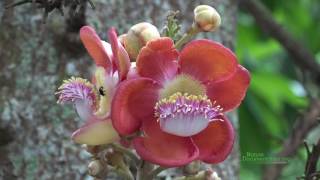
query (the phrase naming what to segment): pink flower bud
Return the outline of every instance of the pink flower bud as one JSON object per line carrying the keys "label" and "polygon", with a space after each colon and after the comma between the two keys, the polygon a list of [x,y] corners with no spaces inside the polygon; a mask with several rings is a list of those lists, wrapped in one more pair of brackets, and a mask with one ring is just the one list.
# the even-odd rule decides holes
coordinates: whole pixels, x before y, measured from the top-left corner
{"label": "pink flower bud", "polygon": [[198,5],[194,10],[194,21],[200,30],[205,31],[213,31],[217,29],[220,25],[221,23],[221,19],[219,14],[213,7],[206,5]]}
{"label": "pink flower bud", "polygon": [[119,42],[120,40],[121,45],[125,46],[124,45],[124,40],[127,35],[128,34],[123,34],[119,36],[118,37]]}
{"label": "pink flower bud", "polygon": [[146,22],[141,22],[143,23],[139,23],[131,27],[126,36],[122,37],[124,38],[124,44],[125,48],[129,55],[131,59],[136,59],[141,48],[147,44],[147,42],[148,42],[155,39],[160,38],[160,34],[155,26],[151,24]]}

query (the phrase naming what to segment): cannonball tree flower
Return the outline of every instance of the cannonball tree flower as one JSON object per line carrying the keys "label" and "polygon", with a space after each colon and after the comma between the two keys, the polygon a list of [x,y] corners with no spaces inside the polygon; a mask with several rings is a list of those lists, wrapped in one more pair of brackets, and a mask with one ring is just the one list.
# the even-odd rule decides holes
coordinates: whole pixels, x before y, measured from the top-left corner
{"label": "cannonball tree flower", "polygon": [[237,62],[235,55],[228,49],[219,43],[208,40],[195,40],[187,44],[180,52],[175,49],[173,41],[169,38],[164,37],[148,43],[140,52],[137,58],[137,71],[140,77],[121,82],[113,98],[111,115],[114,128],[122,135],[128,135],[141,130],[143,134],[133,140],[133,146],[141,157],[143,159],[162,166],[173,167],[185,165],[195,160],[200,160],[207,163],[218,163],[224,160],[232,149],[234,141],[234,131],[232,125],[224,113],[238,107],[244,97],[250,81],[249,72]]}
{"label": "cannonball tree flower", "polygon": [[111,103],[114,93],[117,89],[118,83],[127,78],[130,67],[130,60],[127,53],[119,41],[114,28],[111,28],[108,33],[108,36],[111,44],[101,40],[92,27],[85,26],[80,29],[80,37],[85,47],[97,66],[94,75],[92,79],[92,83],[85,79],[72,77],[71,79],[65,81],[58,89],[57,93],[59,96],[58,103],[73,103],[80,118],[85,121],[85,124],[73,133],[72,136],[73,140],[78,143],[92,145],[97,145],[110,143],[120,139],[118,134],[113,127],[110,118]]}

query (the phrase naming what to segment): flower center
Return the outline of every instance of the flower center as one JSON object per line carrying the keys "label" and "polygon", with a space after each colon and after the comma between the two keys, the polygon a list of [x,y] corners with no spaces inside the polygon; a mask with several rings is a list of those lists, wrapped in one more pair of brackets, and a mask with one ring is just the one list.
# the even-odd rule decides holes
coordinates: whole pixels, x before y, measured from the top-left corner
{"label": "flower center", "polygon": [[82,120],[87,120],[88,118],[89,120],[92,115],[93,110],[94,110],[96,105],[97,93],[91,83],[85,79],[73,77],[69,79],[64,81],[64,83],[58,88],[58,92],[55,93],[59,96],[58,103],[74,103],[77,112]]}
{"label": "flower center", "polygon": [[66,80],[64,80],[63,84],[58,88],[58,92],[54,93],[58,95],[59,95],[58,103],[62,103],[61,104],[69,102],[74,102],[77,100],[85,100],[92,105],[94,105],[96,97],[96,93],[91,83],[85,79],[84,79],[77,77],[71,77],[70,79]]}
{"label": "flower center", "polygon": [[221,107],[214,102],[212,103],[206,96],[202,95],[190,95],[186,93],[184,94],[177,92],[168,98],[164,98],[157,102],[155,109],[155,115],[160,123],[161,129],[166,132],[174,135],[186,137],[194,135],[200,132],[207,127],[210,121],[216,120],[216,116],[221,115]]}
{"label": "flower center", "polygon": [[98,99],[99,97],[99,99],[96,112],[95,113],[96,116],[102,119],[110,115],[111,106],[111,102],[116,84],[118,81],[118,77],[113,77],[115,76],[107,74],[103,67],[97,67],[96,71],[95,72],[95,84],[96,88],[99,93]]}

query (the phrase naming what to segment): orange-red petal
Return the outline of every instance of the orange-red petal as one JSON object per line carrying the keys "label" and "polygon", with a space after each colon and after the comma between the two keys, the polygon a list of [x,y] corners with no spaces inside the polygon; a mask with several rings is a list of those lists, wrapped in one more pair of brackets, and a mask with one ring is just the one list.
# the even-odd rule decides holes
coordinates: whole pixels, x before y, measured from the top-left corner
{"label": "orange-red petal", "polygon": [[210,82],[207,86],[207,94],[211,101],[217,101],[217,104],[221,106],[222,107],[224,112],[227,111],[231,110],[239,106],[241,102],[244,98],[248,87],[250,82],[250,75],[248,71],[243,67],[239,64],[237,70],[229,79],[217,82]]}
{"label": "orange-red petal", "polygon": [[116,30],[113,28],[112,28],[108,31],[108,35],[112,49],[114,61],[118,71],[119,77],[120,80],[124,80],[126,77],[129,71],[130,67],[130,59],[128,54],[124,48],[119,41],[117,35]]}
{"label": "orange-red petal", "polygon": [[228,49],[222,45],[216,42],[208,40],[194,40],[186,45],[183,49],[180,54],[179,60],[181,72],[191,75],[197,79],[205,83],[209,81],[214,81],[219,80],[226,79],[232,75],[235,71],[238,63],[236,57],[232,52],[232,51]]}
{"label": "orange-red petal", "polygon": [[220,116],[222,117],[220,118],[224,120],[223,121],[219,120],[215,120],[211,122],[207,128],[198,134],[194,136],[192,136],[192,138],[199,150],[199,155],[198,159],[199,159],[207,163],[217,163],[221,162],[227,158],[227,157],[230,153],[232,149],[234,141],[234,131],[231,122],[225,117]]}
{"label": "orange-red petal", "polygon": [[112,102],[111,117],[114,126],[117,131],[122,135],[129,135],[140,129],[141,122],[154,116],[154,107],[159,95],[158,91],[160,87],[156,82],[148,78],[135,78],[121,82],[115,94]]}
{"label": "orange-red petal", "polygon": [[169,38],[165,37],[148,42],[146,46],[142,48],[137,58],[137,71],[141,76],[151,78],[161,83],[165,81],[173,78],[177,72],[178,66],[177,60],[178,56],[178,51],[174,47],[173,41]]}
{"label": "orange-red petal", "polygon": [[133,143],[134,147],[141,158],[152,163],[160,165],[166,167],[174,167],[186,165],[194,160],[198,157],[199,152],[197,148],[189,137],[181,137],[173,135],[163,132],[160,128],[159,124],[154,118],[150,120],[143,123],[143,129],[146,137],[139,137],[134,139]]}
{"label": "orange-red petal", "polygon": [[111,72],[112,68],[111,59],[107,53],[107,52],[101,40],[93,28],[89,26],[83,26],[80,30],[80,38],[82,41],[85,47],[90,55],[94,60],[96,64],[96,65],[104,67],[108,73]]}

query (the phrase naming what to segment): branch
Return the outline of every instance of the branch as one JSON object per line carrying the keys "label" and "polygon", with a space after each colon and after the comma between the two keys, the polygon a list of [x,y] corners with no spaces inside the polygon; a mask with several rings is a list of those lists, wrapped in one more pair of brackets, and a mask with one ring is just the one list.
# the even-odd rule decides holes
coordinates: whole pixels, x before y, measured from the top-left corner
{"label": "branch", "polygon": [[240,5],[246,9],[255,18],[255,22],[259,25],[262,30],[269,34],[277,40],[278,40],[280,44],[284,47],[291,56],[294,63],[302,69],[311,72],[314,76],[316,81],[320,79],[320,65],[316,63],[316,59],[314,55],[302,44],[298,40],[294,39],[291,34],[284,30],[281,25],[276,22],[273,18],[270,12],[260,1],[256,0],[240,0]]}
{"label": "branch", "polygon": [[80,12],[81,13],[86,6],[86,3],[89,3],[93,10],[95,7],[92,1],[90,0],[80,0],[82,1],[76,0],[19,0],[21,1],[14,2],[10,4],[5,5],[5,7],[6,9],[15,7],[29,3],[37,4],[37,8],[42,9],[44,9],[43,18],[43,22],[45,23],[48,16],[52,11],[56,9],[60,12],[63,17],[64,14],[63,7],[69,7],[70,11],[70,13],[71,11],[74,17],[75,15],[75,14]]}
{"label": "branch", "polygon": [[[291,157],[295,155],[298,149],[302,143],[303,141],[312,129],[316,127],[319,123],[320,109],[320,100],[311,100],[310,106],[309,107],[307,111],[303,114],[301,118],[297,120],[295,125],[290,135],[286,141],[282,144],[283,149],[278,153],[277,157]],[[267,167],[266,168],[264,174],[264,179],[267,180],[273,180],[278,179],[278,178],[281,174],[283,168],[284,168],[285,164],[272,164]]]}
{"label": "branch", "polygon": [[319,179],[320,177],[320,172],[317,172],[316,168],[317,166],[318,161],[320,157],[320,138],[315,146],[314,144],[311,152],[307,149],[308,156],[306,165],[305,170],[305,179],[311,179],[316,176],[318,176]]}
{"label": "branch", "polygon": [[16,7],[14,6],[18,6],[26,3],[30,3],[33,1],[29,0],[24,0],[16,2],[6,5],[5,7],[6,9]]}
{"label": "branch", "polygon": [[[292,35],[283,29],[281,25],[276,22],[269,11],[260,1],[256,0],[240,0],[240,5],[246,9],[255,19],[256,23],[260,26],[262,30],[269,34],[277,40],[287,51],[292,57],[293,62],[300,68],[304,71],[311,72],[315,78],[316,81],[320,79],[320,66],[316,62],[314,55],[298,41],[292,37]],[[295,155],[297,151],[304,139],[307,135],[318,123],[317,119],[320,115],[320,100],[312,100],[311,104],[308,110],[304,114],[296,123],[295,127],[286,141],[284,142],[282,151],[278,155],[278,157],[289,157]],[[269,180],[277,179],[281,174],[284,164],[273,164],[266,168],[264,175],[264,179]]]}

